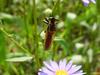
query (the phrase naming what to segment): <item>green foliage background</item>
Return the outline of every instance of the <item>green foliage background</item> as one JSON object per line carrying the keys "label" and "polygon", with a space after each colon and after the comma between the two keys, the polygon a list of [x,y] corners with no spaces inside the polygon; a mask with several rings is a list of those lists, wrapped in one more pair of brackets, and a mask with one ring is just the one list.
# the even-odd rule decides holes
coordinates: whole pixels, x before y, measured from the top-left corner
{"label": "green foliage background", "polygon": [[[37,75],[38,71],[38,69],[42,67],[43,65],[43,61],[51,59],[57,61],[64,58],[69,61],[69,60],[73,60],[74,63],[83,65],[83,69],[86,74],[87,75],[100,75],[100,11],[99,7],[100,3],[100,0],[96,0],[96,4],[91,3],[87,6],[85,7],[82,2],[81,0],[0,0],[0,75]],[[44,50],[44,39],[40,35],[44,36],[41,31],[45,31],[47,27],[48,26],[43,23],[43,21],[45,17],[49,17],[52,16],[58,19],[56,27],[57,27],[57,30],[55,36],[54,36],[52,45],[49,50]]]}

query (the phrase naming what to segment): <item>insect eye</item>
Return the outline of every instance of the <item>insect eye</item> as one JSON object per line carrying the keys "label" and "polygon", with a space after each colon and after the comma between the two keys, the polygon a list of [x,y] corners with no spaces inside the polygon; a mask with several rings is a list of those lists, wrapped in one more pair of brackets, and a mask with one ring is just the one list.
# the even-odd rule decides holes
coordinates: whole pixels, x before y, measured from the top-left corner
{"label": "insect eye", "polygon": [[57,21],[59,20],[53,17],[50,17],[50,20],[53,21]]}

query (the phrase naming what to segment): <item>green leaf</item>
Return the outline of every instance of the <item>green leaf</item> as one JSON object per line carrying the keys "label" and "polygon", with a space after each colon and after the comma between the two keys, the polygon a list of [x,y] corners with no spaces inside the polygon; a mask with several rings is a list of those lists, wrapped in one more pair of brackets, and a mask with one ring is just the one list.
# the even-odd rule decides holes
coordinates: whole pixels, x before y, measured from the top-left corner
{"label": "green leaf", "polygon": [[21,57],[14,57],[6,59],[6,61],[11,62],[23,62],[32,60],[33,57],[29,56],[23,56]]}
{"label": "green leaf", "polygon": [[0,20],[4,23],[2,24],[7,24],[12,25],[13,24],[18,25],[22,25],[22,21],[20,17],[11,15],[11,14],[4,13],[0,13]]}
{"label": "green leaf", "polygon": [[4,33],[3,35],[2,31],[0,31],[0,62],[4,61],[6,57],[6,53],[5,46],[5,42]]}

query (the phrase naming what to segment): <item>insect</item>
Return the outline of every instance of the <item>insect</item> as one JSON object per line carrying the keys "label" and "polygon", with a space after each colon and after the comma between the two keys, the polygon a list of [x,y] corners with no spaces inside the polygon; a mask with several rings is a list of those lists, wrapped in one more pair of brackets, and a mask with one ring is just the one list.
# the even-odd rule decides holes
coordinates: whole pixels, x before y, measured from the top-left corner
{"label": "insect", "polygon": [[45,18],[44,22],[48,25],[48,26],[45,32],[46,33],[45,36],[44,47],[46,50],[50,48],[52,41],[54,33],[55,35],[56,29],[56,20],[58,20],[53,17],[49,17],[51,18]]}

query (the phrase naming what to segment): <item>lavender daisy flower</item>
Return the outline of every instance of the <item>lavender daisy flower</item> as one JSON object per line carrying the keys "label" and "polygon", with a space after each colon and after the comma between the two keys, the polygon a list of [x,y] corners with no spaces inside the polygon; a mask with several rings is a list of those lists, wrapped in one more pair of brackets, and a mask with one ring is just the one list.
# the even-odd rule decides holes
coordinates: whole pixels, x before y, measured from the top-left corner
{"label": "lavender daisy flower", "polygon": [[96,0],[82,0],[82,1],[86,7],[87,6],[89,6],[87,5],[91,2],[95,4],[96,2]]}
{"label": "lavender daisy flower", "polygon": [[60,60],[57,64],[55,61],[50,60],[50,62],[44,62],[44,65],[46,65],[39,70],[38,75],[82,75],[86,73],[83,73],[83,70],[81,70],[81,66],[77,66],[72,64],[72,61],[70,61],[67,65],[66,60],[67,59],[62,59],[64,60]]}

